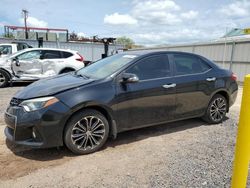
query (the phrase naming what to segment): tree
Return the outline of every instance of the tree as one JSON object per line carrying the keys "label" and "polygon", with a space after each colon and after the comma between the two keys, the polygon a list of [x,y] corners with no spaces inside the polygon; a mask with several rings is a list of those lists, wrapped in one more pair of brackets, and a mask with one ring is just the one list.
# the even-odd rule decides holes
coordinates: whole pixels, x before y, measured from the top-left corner
{"label": "tree", "polygon": [[127,49],[131,49],[133,46],[135,44],[133,40],[125,36],[123,36],[118,38],[117,37],[116,42],[120,44],[125,45],[125,46]]}
{"label": "tree", "polygon": [[69,37],[71,41],[72,40],[78,40],[78,38],[77,34],[73,31],[74,32],[70,33]]}

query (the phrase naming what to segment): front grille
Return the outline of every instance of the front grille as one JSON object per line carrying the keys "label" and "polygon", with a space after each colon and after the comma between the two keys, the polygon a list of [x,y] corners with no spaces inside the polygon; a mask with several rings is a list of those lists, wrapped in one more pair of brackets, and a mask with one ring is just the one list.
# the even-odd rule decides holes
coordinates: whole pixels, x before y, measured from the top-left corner
{"label": "front grille", "polygon": [[10,102],[10,106],[19,106],[19,105],[23,100],[15,98],[12,98]]}

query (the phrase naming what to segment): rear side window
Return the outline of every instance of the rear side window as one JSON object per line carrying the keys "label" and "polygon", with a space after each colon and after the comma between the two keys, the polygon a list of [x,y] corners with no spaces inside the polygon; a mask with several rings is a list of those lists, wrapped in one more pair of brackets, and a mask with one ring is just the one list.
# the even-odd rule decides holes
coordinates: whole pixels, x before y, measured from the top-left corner
{"label": "rear side window", "polygon": [[204,60],[198,59],[200,60],[200,64],[202,69],[202,72],[204,72],[212,68],[211,67],[211,66],[207,64]]}
{"label": "rear side window", "polygon": [[156,55],[139,60],[136,64],[129,68],[126,72],[136,74],[140,80],[145,80],[159,78],[167,77],[171,75],[170,68],[170,66],[167,55],[163,54],[160,55]]}
{"label": "rear side window", "polygon": [[64,58],[68,58],[72,56],[73,56],[73,54],[69,52],[62,52],[62,57]]}
{"label": "rear side window", "polygon": [[60,51],[50,50],[45,50],[43,53],[43,59],[58,59],[62,58],[61,53]]}
{"label": "rear side window", "polygon": [[201,60],[197,57],[188,55],[183,55],[179,54],[181,55],[174,55],[175,67],[176,71],[176,75],[184,75],[200,73],[204,72],[210,69],[211,68],[208,64]]}
{"label": "rear side window", "polygon": [[18,51],[21,50],[28,48],[30,47],[26,44],[24,43],[17,43],[17,47]]}

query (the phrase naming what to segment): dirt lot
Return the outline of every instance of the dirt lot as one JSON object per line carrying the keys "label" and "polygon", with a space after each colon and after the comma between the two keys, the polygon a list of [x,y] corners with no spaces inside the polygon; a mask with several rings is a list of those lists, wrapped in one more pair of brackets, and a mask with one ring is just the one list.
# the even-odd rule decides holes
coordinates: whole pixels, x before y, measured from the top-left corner
{"label": "dirt lot", "polygon": [[4,128],[3,113],[9,101],[13,94],[22,88],[22,86],[17,86],[10,88],[0,89],[0,183],[0,187],[229,187],[232,168],[232,164],[236,133],[242,89],[240,88],[236,104],[231,109],[230,113],[227,115],[228,119],[221,124],[213,125],[208,125],[199,119],[194,119],[126,132],[119,134],[117,140],[109,140],[105,148],[100,151],[93,154],[82,156],[76,156],[70,153],[67,149],[63,148],[59,150],[55,148],[50,149],[34,150],[27,148],[13,145],[7,142],[3,133]]}

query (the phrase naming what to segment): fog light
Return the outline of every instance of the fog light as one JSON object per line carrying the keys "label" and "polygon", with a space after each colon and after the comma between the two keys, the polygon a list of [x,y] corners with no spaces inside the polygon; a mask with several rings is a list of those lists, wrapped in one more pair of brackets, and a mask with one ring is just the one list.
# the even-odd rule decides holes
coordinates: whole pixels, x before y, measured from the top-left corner
{"label": "fog light", "polygon": [[36,138],[36,135],[35,130],[36,129],[32,128],[32,137],[35,138]]}

